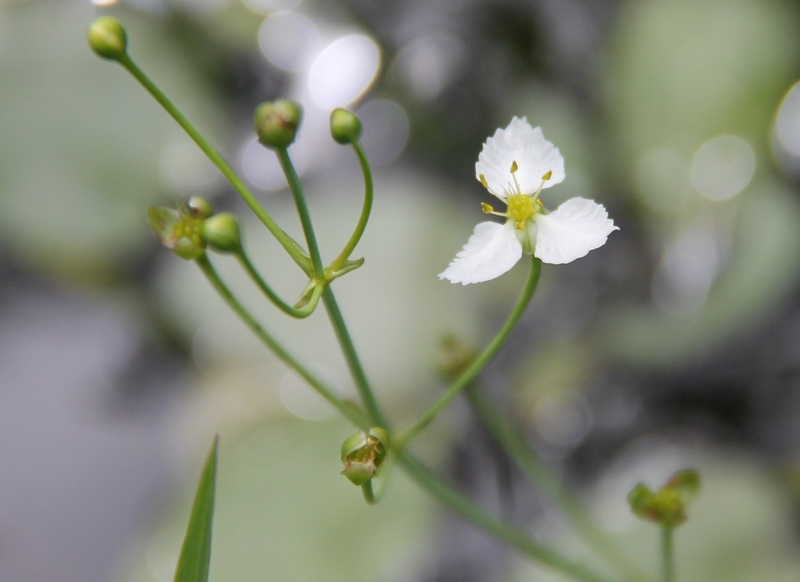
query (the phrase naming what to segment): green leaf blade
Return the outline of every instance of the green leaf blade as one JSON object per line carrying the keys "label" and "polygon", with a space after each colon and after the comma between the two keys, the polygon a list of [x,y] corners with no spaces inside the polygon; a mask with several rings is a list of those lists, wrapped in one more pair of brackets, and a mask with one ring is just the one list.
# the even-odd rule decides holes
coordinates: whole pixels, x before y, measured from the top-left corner
{"label": "green leaf blade", "polygon": [[216,470],[218,451],[219,435],[216,435],[205,463],[198,486],[175,574],[174,582],[208,582],[211,550],[213,513],[214,509],[216,478]]}

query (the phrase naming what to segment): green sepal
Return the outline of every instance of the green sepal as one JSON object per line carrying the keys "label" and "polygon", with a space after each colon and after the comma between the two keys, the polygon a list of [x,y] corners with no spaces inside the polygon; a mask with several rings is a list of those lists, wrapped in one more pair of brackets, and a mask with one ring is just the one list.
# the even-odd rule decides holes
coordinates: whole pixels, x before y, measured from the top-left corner
{"label": "green sepal", "polygon": [[341,457],[344,467],[341,474],[347,477],[354,485],[361,486],[377,476],[378,472],[388,453],[388,433],[380,427],[374,427],[366,431],[362,431],[348,437],[341,446]]}
{"label": "green sepal", "polygon": [[658,523],[665,527],[673,528],[687,521],[686,508],[698,493],[700,486],[700,477],[696,471],[684,470],[673,475],[658,492],[654,492],[644,484],[639,484],[631,490],[628,496],[628,501],[632,511],[636,516],[646,520]]}
{"label": "green sepal", "polygon": [[213,513],[215,500],[216,470],[218,452],[219,434],[214,440],[204,466],[195,497],[186,533],[180,554],[175,575],[174,582],[208,582],[209,572],[211,550]]}
{"label": "green sepal", "polygon": [[347,260],[340,266],[334,270],[332,266],[325,269],[324,274],[327,281],[330,282],[360,267],[364,264],[365,260],[364,257],[356,260]]}

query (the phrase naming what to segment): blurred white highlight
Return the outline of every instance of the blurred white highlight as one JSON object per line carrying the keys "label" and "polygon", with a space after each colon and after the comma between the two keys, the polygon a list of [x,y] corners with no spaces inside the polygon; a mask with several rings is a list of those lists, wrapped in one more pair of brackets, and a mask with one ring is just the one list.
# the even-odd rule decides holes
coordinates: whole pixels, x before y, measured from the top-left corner
{"label": "blurred white highlight", "polygon": [[378,73],[380,64],[380,54],[378,46],[372,38],[359,34],[353,34],[339,39],[327,46],[319,55],[313,64],[309,73],[308,84],[310,95],[316,104],[325,109],[331,109],[338,106],[345,106],[360,97],[370,86]]}
{"label": "blurred white highlight", "polygon": [[311,66],[314,58],[321,51],[321,43],[320,32],[314,23],[306,17],[294,12],[282,12],[271,16],[264,20],[259,30],[258,39],[261,50],[265,57],[274,65],[287,71],[294,72],[306,70]]}
{"label": "blurred white highlight", "polygon": [[779,107],[775,122],[774,130],[774,134],[779,146],[784,149],[787,153],[794,157],[800,157],[800,80],[790,88]]}
{"label": "blurred white highlight", "polygon": [[744,139],[734,136],[721,136],[710,140],[701,146],[694,156],[692,163],[692,182],[695,189],[703,196],[712,200],[728,200],[743,190],[752,179],[755,169],[756,162],[754,150]]}

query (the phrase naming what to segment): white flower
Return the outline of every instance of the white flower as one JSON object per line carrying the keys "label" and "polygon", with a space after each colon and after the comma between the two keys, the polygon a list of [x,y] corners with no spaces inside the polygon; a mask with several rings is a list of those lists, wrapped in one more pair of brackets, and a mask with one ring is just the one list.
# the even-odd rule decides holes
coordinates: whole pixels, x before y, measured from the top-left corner
{"label": "white flower", "polygon": [[507,128],[498,130],[485,143],[476,164],[476,176],[487,190],[507,205],[506,213],[497,212],[488,204],[482,203],[483,212],[507,218],[505,224],[486,222],[478,224],[468,242],[439,278],[463,285],[491,280],[510,270],[522,256],[523,252],[533,254],[545,263],[556,264],[568,263],[603,245],[612,231],[618,230],[602,205],[583,198],[572,198],[550,213],[545,211],[539,198],[543,189],[562,182],[565,177],[563,159],[558,149],[545,139],[539,127],[532,128],[525,118],[514,117]]}

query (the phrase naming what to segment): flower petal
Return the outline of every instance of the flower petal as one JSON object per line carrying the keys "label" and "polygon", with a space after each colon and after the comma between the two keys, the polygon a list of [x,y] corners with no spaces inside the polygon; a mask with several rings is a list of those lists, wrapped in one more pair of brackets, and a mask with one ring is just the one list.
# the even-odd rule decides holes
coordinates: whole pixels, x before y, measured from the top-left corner
{"label": "flower petal", "polygon": [[511,269],[518,261],[522,254],[522,248],[516,237],[513,221],[502,224],[491,222],[482,222],[475,227],[473,235],[444,272],[437,276],[441,279],[447,279],[452,283],[460,283],[464,285],[486,281],[498,277]]}
{"label": "flower petal", "polygon": [[556,264],[564,264],[585,256],[589,252],[605,244],[609,234],[618,228],[608,216],[604,207],[590,200],[579,198],[574,198],[565,202],[555,211],[549,214],[537,214],[534,218],[537,228],[536,245],[533,253],[545,263]]}
{"label": "flower petal", "polygon": [[516,174],[522,193],[533,194],[542,183],[542,177],[547,171],[552,171],[551,179],[544,183],[545,188],[561,183],[565,178],[563,158],[558,149],[545,139],[540,127],[532,128],[525,118],[514,117],[506,129],[497,129],[494,135],[486,140],[476,165],[476,177],[480,180],[481,173],[485,178],[490,192],[505,201],[504,189],[508,189],[514,180],[510,171],[513,161],[517,162],[518,169]]}

